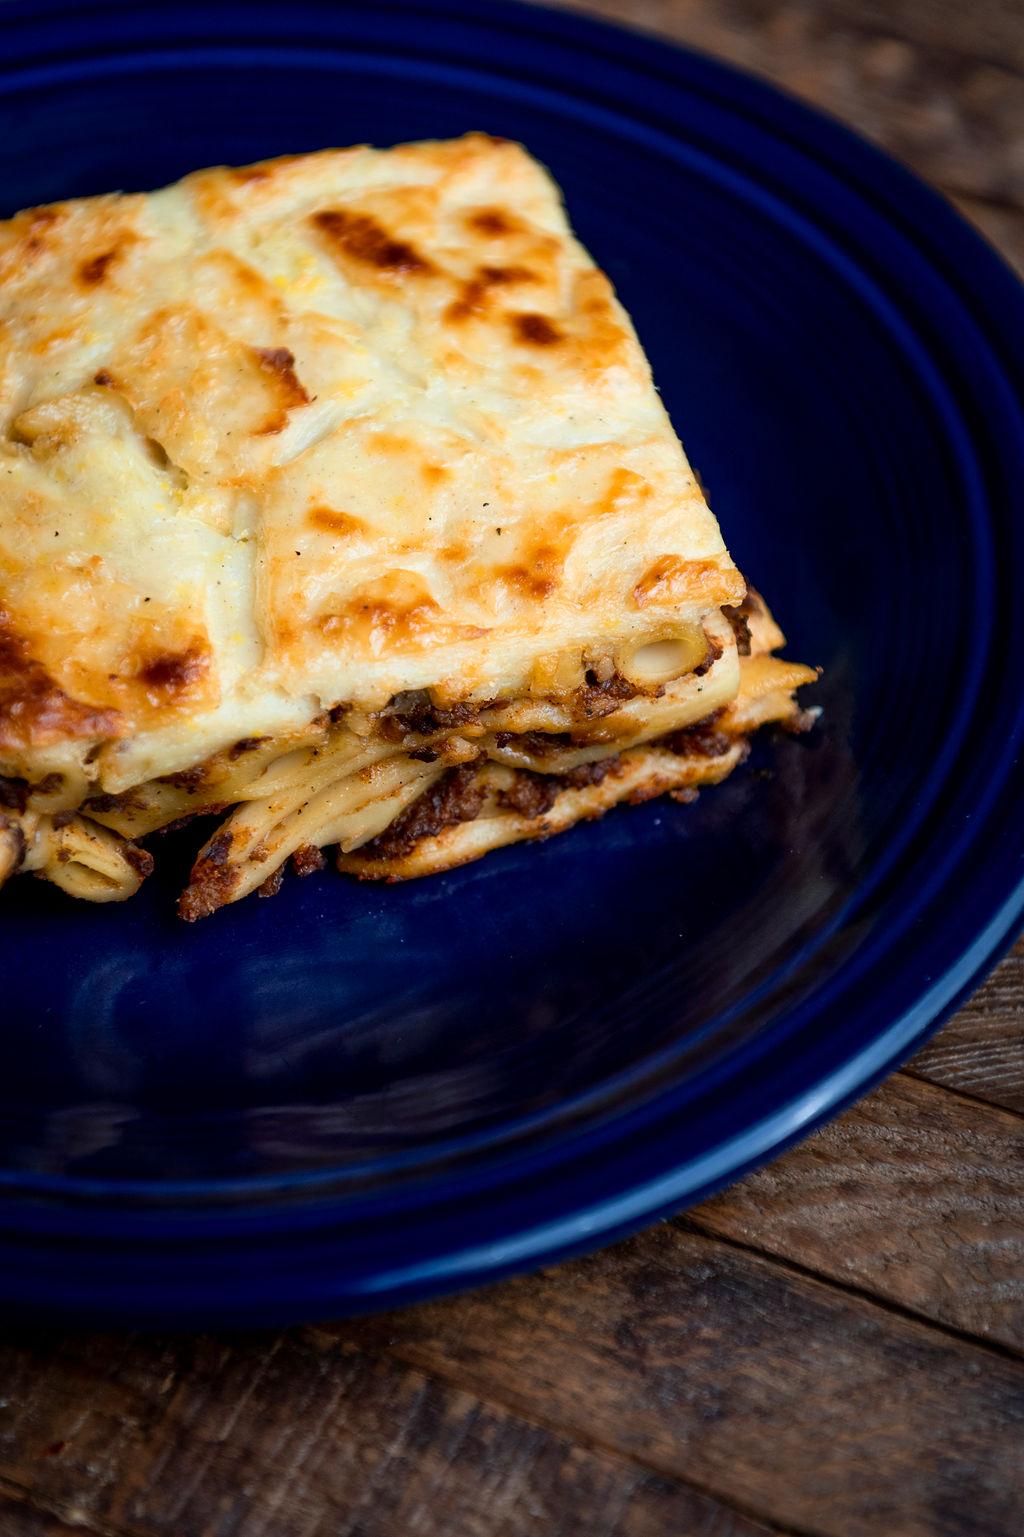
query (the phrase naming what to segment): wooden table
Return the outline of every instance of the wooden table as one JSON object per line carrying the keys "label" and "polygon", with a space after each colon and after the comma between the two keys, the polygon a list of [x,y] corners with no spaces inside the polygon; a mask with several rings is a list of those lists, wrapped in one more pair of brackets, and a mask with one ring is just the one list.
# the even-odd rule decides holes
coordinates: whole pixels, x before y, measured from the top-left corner
{"label": "wooden table", "polygon": [[[973,1001],[906,1070],[805,1145],[702,1207],[596,1256],[471,1296],[367,1320],[240,1337],[0,1333],[0,1537],[550,1537],[746,1537],[766,1533],[879,1536],[1024,1534],[1024,943]],[[850,121],[937,183],[1018,266],[1024,266],[1024,5],[1008,0],[607,0],[592,9],[662,31],[766,74]]]}

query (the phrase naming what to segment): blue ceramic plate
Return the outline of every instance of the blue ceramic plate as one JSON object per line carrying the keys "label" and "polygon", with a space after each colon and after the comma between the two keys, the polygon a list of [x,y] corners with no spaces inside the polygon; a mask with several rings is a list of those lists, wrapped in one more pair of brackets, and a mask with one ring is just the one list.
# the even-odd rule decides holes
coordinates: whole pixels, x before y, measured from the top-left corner
{"label": "blue ceramic plate", "polygon": [[785,620],[792,655],[824,666],[822,725],[806,740],[763,740],[746,768],[691,809],[657,802],[428,882],[383,890],[325,875],[185,928],[170,900],[194,839],[169,848],[164,870],[124,909],[79,907],[37,882],[18,882],[2,896],[0,1075],[0,1300],[86,1316],[251,1321],[335,1313],[425,1296],[594,1245],[703,1195],[809,1130],[904,1058],[972,988],[1021,922],[1024,816],[1018,769],[1024,641],[1024,295],[1004,266],[937,196],[838,126],[718,64],[563,14],[462,0],[372,4],[21,4],[4,6],[5,61],[0,76],[0,198],[4,211],[66,195],[157,186],[195,167],[364,140],[382,144],[479,128],[523,140],[558,176],[578,232],[612,276],[650,352],[657,380],[737,557]]}

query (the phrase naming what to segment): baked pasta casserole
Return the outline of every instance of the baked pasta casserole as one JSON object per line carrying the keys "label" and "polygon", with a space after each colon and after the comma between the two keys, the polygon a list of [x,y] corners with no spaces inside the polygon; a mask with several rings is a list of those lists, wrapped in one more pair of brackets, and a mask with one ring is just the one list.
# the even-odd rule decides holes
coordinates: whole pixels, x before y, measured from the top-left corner
{"label": "baked pasta casserole", "polygon": [[0,226],[0,879],[33,871],[75,896],[102,902],[131,896],[159,856],[158,829],[216,812],[179,907],[189,921],[323,864],[327,847],[344,872],[385,880],[425,875],[666,791],[685,801],[735,768],[761,724],[805,725],[793,691],[816,674],[775,655],[784,637],[734,565],[660,401],[636,335],[609,282],[572,235],[555,184],[519,145],[477,133],[454,141],[325,151],[234,169],[207,169],[152,195],[107,195],[30,209]]}

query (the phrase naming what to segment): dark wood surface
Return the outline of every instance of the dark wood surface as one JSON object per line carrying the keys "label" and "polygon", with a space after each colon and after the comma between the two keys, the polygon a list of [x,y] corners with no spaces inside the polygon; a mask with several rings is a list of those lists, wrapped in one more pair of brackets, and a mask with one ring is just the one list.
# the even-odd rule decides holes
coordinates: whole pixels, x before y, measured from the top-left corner
{"label": "dark wood surface", "polygon": [[[358,1322],[241,1336],[117,1336],[0,1329],[0,1537],[578,1537],[749,1537],[770,1532],[825,1537],[1019,1537],[1024,1530],[1024,943],[928,1048],[881,1089],[801,1147],[701,1207],[606,1252],[471,1296]],[[764,74],[852,123],[938,185],[1024,271],[1024,0],[603,0],[589,9],[673,36]]]}

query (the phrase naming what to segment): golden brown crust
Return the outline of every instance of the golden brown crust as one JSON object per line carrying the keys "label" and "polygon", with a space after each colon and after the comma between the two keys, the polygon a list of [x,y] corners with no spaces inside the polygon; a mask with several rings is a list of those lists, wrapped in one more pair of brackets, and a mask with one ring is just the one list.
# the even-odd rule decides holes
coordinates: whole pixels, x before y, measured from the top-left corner
{"label": "golden brown crust", "polygon": [[[0,784],[4,792],[4,857],[98,901],[131,894],[152,860],[129,842],[198,812],[236,807],[200,855],[180,911],[191,921],[257,888],[273,895],[288,857],[300,874],[320,865],[318,845],[339,844],[353,864],[395,874],[424,873],[516,837],[543,836],[612,804],[719,778],[740,755],[739,738],[764,721],[792,715],[791,691],[810,674],[761,656],[782,640],[762,604],[743,603],[745,588],[663,410],[635,334],[608,281],[572,236],[554,184],[519,145],[476,133],[456,141],[330,151],[235,169],[212,168],[151,196],[88,199],[29,211],[0,226]],[[639,745],[719,709],[716,726],[656,749]],[[754,685],[738,698],[738,645],[750,645]]]}
{"label": "golden brown crust", "polygon": [[742,596],[743,587],[664,413],[633,331],[608,282],[571,235],[554,184],[518,145],[474,133],[451,142],[340,150],[197,174],[155,195],[89,198],[28,211],[0,225],[0,273],[6,304],[0,343],[0,594],[12,628],[34,662],[34,728],[7,728],[3,772],[42,773],[33,744],[124,739],[95,761],[101,789],[186,758],[197,726],[201,745],[259,733],[345,700],[372,710],[405,687],[435,687],[475,698],[522,695],[540,659],[652,632]]}
{"label": "golden brown crust", "polygon": [[433,263],[406,241],[393,235],[369,214],[334,208],[321,210],[311,216],[311,224],[327,241],[333,255],[347,265],[351,261],[361,268],[367,267],[392,279],[408,278],[413,275],[425,275],[434,271]]}
{"label": "golden brown crust", "polygon": [[115,710],[97,708],[70,697],[29,653],[26,641],[15,632],[5,611],[0,608],[0,749],[15,754],[71,738],[115,737],[123,727],[122,719]]}

